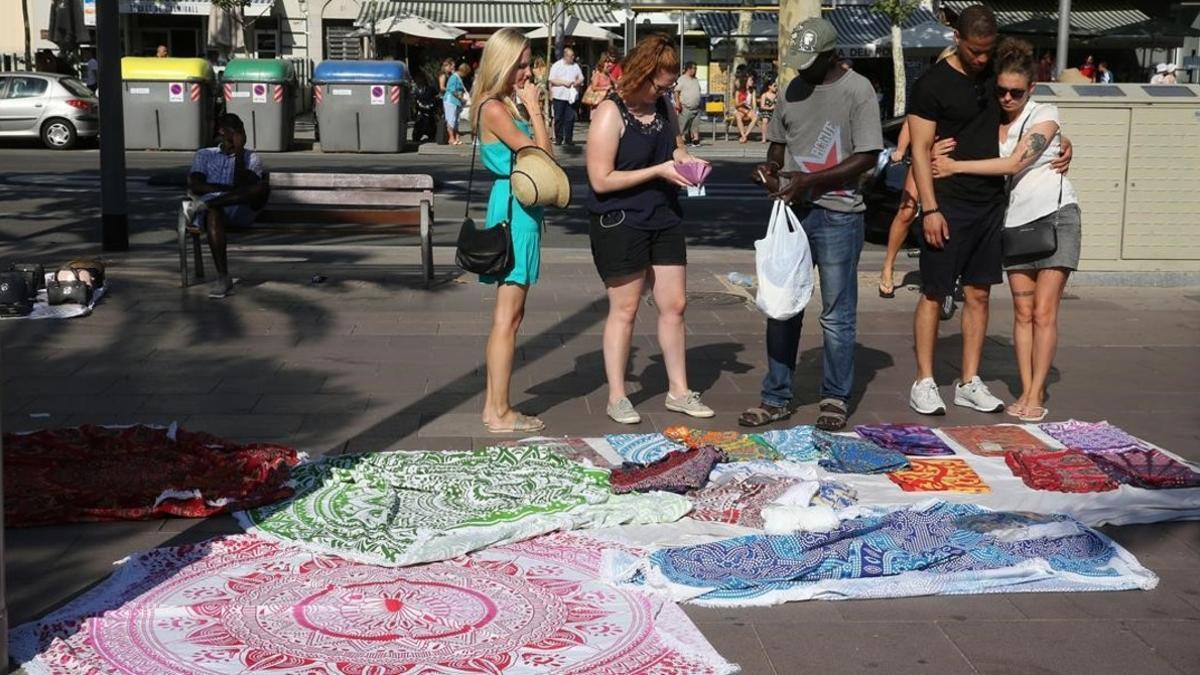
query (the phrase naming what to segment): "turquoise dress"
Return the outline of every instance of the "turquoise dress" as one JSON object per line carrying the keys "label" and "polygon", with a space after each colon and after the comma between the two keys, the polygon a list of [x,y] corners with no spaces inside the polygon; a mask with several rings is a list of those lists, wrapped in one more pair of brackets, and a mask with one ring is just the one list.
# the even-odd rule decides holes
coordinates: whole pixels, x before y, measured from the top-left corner
{"label": "turquoise dress", "polygon": [[[540,244],[542,229],[543,207],[526,208],[512,196],[509,177],[512,171],[513,154],[511,149],[500,140],[480,144],[480,152],[483,165],[496,176],[489,197],[485,227],[489,228],[505,220],[511,202],[511,218],[510,229],[513,241],[514,265],[506,276],[480,275],[480,281],[484,283],[509,283],[523,285],[533,285],[538,281],[540,270]],[[521,131],[532,138],[532,123],[519,119],[514,122]]]}

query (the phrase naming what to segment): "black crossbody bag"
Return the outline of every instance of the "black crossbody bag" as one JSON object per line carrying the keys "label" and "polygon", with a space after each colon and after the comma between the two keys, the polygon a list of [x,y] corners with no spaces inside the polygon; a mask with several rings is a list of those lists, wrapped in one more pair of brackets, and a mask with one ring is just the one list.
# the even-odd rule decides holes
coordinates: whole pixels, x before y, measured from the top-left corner
{"label": "black crossbody bag", "polygon": [[504,276],[513,268],[514,261],[511,228],[513,195],[509,195],[505,220],[490,228],[480,229],[469,215],[478,137],[473,140],[464,218],[457,241],[456,264],[465,271],[481,275]]}
{"label": "black crossbody bag", "polygon": [[[1057,228],[1060,210],[1062,205],[1063,179],[1060,173],[1060,186],[1057,204],[1052,221],[1047,221],[1044,217],[1021,225],[1004,228],[1002,232],[1002,248],[1004,257],[1009,260],[1032,261],[1053,255],[1057,249]],[[1013,183],[1013,176],[1008,178],[1006,194],[1011,194]],[[1029,118],[1032,112],[1022,124],[1018,137],[1018,144]]]}

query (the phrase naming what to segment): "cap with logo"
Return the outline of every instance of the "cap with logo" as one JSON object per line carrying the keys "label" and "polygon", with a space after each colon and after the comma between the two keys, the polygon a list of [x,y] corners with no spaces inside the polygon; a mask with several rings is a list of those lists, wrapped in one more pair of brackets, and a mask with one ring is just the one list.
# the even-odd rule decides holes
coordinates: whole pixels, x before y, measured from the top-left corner
{"label": "cap with logo", "polygon": [[799,24],[792,30],[787,49],[783,59],[784,65],[803,71],[810,67],[821,53],[835,50],[837,43],[837,32],[832,23],[822,18],[809,18]]}

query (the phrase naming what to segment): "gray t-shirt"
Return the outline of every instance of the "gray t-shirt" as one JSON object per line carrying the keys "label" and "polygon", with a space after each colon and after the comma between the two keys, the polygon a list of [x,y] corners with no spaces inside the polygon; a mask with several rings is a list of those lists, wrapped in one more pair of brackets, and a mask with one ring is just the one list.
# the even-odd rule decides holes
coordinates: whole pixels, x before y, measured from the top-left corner
{"label": "gray t-shirt", "polygon": [[700,84],[697,78],[685,75],[681,75],[677,81],[677,89],[682,107],[689,109],[697,109],[700,107],[701,95],[701,89]]}
{"label": "gray t-shirt", "polygon": [[[786,93],[782,93],[768,128],[767,138],[770,142],[787,144],[787,171],[799,170],[810,173],[835,167],[854,153],[877,152],[883,148],[879,106],[873,87],[867,79],[851,70],[831,84],[816,86],[808,99],[791,101]],[[815,204],[834,211],[859,213],[865,209],[857,177],[851,184],[816,197]]]}

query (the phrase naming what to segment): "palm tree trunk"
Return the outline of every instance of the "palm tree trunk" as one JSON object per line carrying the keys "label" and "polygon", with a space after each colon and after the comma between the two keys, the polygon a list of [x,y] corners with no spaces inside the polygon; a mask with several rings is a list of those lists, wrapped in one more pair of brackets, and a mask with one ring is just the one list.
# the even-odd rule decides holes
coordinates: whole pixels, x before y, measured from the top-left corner
{"label": "palm tree trunk", "polygon": [[904,115],[906,110],[906,73],[902,41],[902,30],[900,24],[894,22],[891,27],[892,47],[892,56],[894,72],[894,103],[893,114],[898,117]]}
{"label": "palm tree trunk", "polygon": [[31,71],[35,70],[33,61],[28,0],[22,0],[22,8],[24,24],[24,50],[25,66],[26,70]]}

